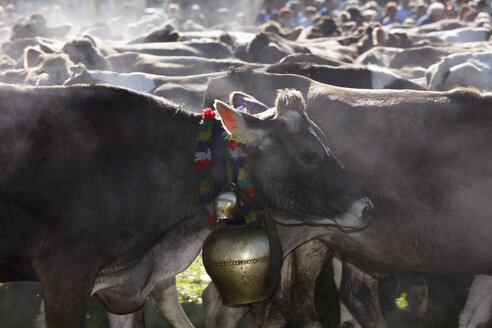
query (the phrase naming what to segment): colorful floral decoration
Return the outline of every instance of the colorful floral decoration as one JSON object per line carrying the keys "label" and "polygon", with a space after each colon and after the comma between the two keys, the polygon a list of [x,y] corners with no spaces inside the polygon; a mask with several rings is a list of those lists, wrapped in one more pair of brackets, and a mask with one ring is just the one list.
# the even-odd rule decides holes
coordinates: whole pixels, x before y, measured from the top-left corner
{"label": "colorful floral decoration", "polygon": [[[195,156],[195,170],[200,183],[200,191],[202,200],[210,214],[208,221],[210,229],[213,230],[224,228],[226,225],[223,220],[217,220],[213,212],[213,203],[215,196],[213,192],[214,185],[212,179],[211,171],[212,159],[212,147],[213,129],[216,113],[208,107],[205,111],[199,124],[197,142],[197,150]],[[228,143],[229,152],[237,178],[237,183],[250,197],[255,197],[256,193],[249,176],[249,167],[247,163],[247,156],[243,149],[242,143],[231,139]],[[260,214],[255,210],[251,209],[243,203],[240,207],[244,215],[247,227],[260,227]]]}
{"label": "colorful floral decoration", "polygon": [[[242,189],[250,196],[254,198],[256,197],[256,192],[252,183],[250,179],[249,172],[249,166],[247,163],[247,156],[244,151],[241,143],[233,140],[229,140],[228,144],[229,150],[237,178],[237,183],[241,189]],[[257,211],[249,208],[245,204],[241,204],[241,209],[245,217],[246,226],[251,227],[260,227],[260,219]]]}
{"label": "colorful floral decoration", "polygon": [[195,156],[195,170],[199,180],[201,197],[203,202],[210,214],[208,221],[210,229],[214,230],[225,227],[225,223],[220,220],[216,220],[213,210],[213,201],[215,196],[213,192],[213,184],[211,172],[212,156],[212,136],[213,124],[215,119],[216,113],[209,108],[208,107],[205,111],[199,124],[197,142],[197,150]]}

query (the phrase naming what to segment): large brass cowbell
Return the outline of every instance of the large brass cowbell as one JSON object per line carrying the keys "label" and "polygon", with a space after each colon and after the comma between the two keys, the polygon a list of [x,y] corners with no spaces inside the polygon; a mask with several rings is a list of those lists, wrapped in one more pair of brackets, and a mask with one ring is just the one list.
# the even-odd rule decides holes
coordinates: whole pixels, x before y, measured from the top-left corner
{"label": "large brass cowbell", "polygon": [[[213,232],[204,242],[202,255],[205,268],[207,272],[216,286],[223,301],[229,304],[245,304],[260,301],[269,297],[269,287],[271,256],[270,242],[265,228],[251,228],[244,226],[236,226]],[[227,220],[232,218],[238,206],[238,199],[235,191],[220,191],[214,201],[214,210],[217,219]]]}

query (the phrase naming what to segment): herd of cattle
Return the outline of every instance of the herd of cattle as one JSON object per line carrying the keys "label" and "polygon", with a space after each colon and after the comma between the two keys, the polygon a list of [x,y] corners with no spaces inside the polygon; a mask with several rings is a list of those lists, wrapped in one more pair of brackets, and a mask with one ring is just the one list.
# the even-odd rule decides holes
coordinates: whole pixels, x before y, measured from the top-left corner
{"label": "herd of cattle", "polygon": [[[111,327],[144,327],[143,304],[149,294],[166,318],[176,327],[192,327],[179,303],[174,278],[196,258],[209,232],[194,170],[196,132],[202,108],[215,106],[219,113],[235,118],[234,124],[225,127],[247,140],[251,174],[260,199],[276,222],[285,257],[277,293],[257,312],[255,324],[265,326],[321,327],[314,303],[315,281],[327,257],[333,260],[333,274],[341,299],[341,322],[356,327],[386,327],[380,304],[382,278],[402,274],[418,277],[409,300],[409,310],[419,326],[423,325],[427,300],[425,278],[437,275],[475,275],[458,327],[492,326],[492,202],[492,93],[492,62],[490,21],[467,24],[446,20],[420,27],[368,25],[342,37],[307,38],[309,31],[285,34],[273,23],[255,31],[231,31],[179,32],[165,24],[129,42],[106,40],[87,34],[65,40],[66,29],[47,28],[45,17],[34,13],[20,21],[2,47],[0,86],[0,281],[33,280],[41,282],[44,302],[33,324],[38,327],[83,327],[89,296],[94,294],[107,310]],[[212,283],[203,293],[206,327],[235,327],[249,308],[225,306]],[[256,115],[252,116],[233,110],[241,105]]]}

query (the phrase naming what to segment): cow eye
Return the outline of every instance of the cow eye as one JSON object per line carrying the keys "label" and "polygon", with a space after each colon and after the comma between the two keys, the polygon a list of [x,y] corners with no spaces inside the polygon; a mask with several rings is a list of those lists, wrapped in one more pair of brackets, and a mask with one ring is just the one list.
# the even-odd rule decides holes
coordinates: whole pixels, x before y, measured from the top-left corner
{"label": "cow eye", "polygon": [[305,152],[301,154],[301,158],[303,161],[305,163],[309,165],[314,165],[318,164],[321,160],[320,156],[315,152]]}

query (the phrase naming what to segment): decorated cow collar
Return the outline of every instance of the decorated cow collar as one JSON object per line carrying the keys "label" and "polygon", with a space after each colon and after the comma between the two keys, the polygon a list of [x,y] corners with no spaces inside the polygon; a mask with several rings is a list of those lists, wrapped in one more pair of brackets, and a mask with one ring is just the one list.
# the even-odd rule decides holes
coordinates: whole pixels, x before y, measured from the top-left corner
{"label": "decorated cow collar", "polygon": [[[212,178],[213,144],[214,138],[223,138],[224,132],[222,126],[216,118],[216,114],[211,108],[207,108],[204,113],[198,127],[197,146],[197,150],[195,156],[195,170],[199,180],[201,197],[203,202],[210,214],[208,221],[210,230],[217,230],[226,227],[226,220],[217,219],[214,210],[213,204],[217,194],[214,190],[214,183]],[[256,198],[256,192],[249,175],[249,166],[247,162],[247,156],[243,148],[246,142],[233,133],[231,133],[227,142],[229,156],[233,166],[237,184],[249,197]],[[240,207],[245,219],[245,225],[248,227],[257,227],[261,226],[260,213],[256,210],[251,208],[242,202]],[[234,120],[232,116],[223,115],[222,120]]]}

